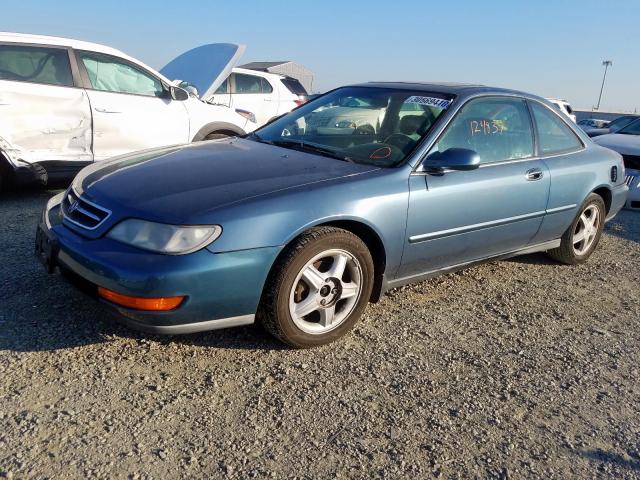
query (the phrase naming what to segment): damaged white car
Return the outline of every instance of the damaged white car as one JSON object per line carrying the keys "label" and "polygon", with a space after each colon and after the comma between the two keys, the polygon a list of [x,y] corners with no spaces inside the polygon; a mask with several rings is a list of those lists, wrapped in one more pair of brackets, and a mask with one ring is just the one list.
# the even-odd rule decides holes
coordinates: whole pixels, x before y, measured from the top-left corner
{"label": "damaged white car", "polygon": [[[248,133],[256,128],[255,118],[252,112],[209,104],[179,87],[164,75],[119,51],[102,45],[62,38],[0,32],[0,187],[9,181],[46,183],[71,179],[81,168],[92,162],[137,150]],[[193,49],[166,66],[176,77],[198,86],[203,93],[202,99],[216,90],[228,76],[243,46],[230,44],[212,44]]]}

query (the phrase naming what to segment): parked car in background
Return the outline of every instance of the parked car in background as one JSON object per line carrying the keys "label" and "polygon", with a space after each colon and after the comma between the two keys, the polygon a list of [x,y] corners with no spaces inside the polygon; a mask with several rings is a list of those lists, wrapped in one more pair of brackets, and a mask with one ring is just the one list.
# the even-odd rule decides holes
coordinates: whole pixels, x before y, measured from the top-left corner
{"label": "parked car in background", "polygon": [[[218,137],[222,135],[241,135],[256,128],[249,112],[242,115],[227,107],[209,105],[176,86],[167,78],[139,61],[119,51],[103,45],[63,38],[0,32],[0,184],[9,180],[47,182],[70,179],[83,167],[93,162],[133,151]],[[200,72],[210,83],[216,72]]]}
{"label": "parked car in background", "polygon": [[577,122],[577,125],[581,127],[584,131],[586,127],[587,128],[605,128],[609,125],[610,121],[606,120],[589,118],[590,119],[584,119]]}
{"label": "parked car in background", "polygon": [[600,145],[614,150],[622,155],[625,167],[625,182],[629,189],[628,198],[625,207],[634,210],[640,210],[640,117],[623,128],[614,133],[602,135],[594,139],[594,142]]}
{"label": "parked car in background", "polygon": [[557,108],[569,117],[575,124],[576,120],[576,117],[571,106],[566,100],[551,98],[546,99],[553,104]]}
{"label": "parked car in background", "polygon": [[583,129],[590,137],[595,137],[606,134],[611,133],[615,133],[622,129],[634,121],[640,118],[640,116],[636,115],[624,115],[613,119],[615,120],[610,121],[608,125],[604,127],[597,128],[585,126]]}
{"label": "parked car in background", "polygon": [[227,78],[208,101],[210,103],[230,106],[232,108],[238,108],[254,112],[258,126],[262,126],[274,118],[290,111],[307,101],[307,92],[299,81],[293,78],[271,73],[239,68],[234,68],[231,75]]}
{"label": "parked car in background", "polygon": [[[172,79],[186,70],[200,70],[205,72],[211,69],[220,73],[212,83],[207,76],[197,83],[178,76],[182,81],[178,84],[210,104],[226,106],[230,108],[250,112],[255,116],[257,126],[261,126],[278,116],[288,112],[307,101],[308,94],[303,86],[297,79],[268,72],[235,67],[245,50],[244,45],[234,46],[233,54],[220,50],[221,58],[199,47],[183,54],[164,67],[161,72]],[[197,78],[192,73],[189,78]]]}
{"label": "parked car in background", "polygon": [[[48,201],[36,238],[36,251],[50,272],[58,267],[117,312],[129,326],[161,333],[184,333],[253,323],[256,318],[276,337],[295,347],[309,347],[334,341],[353,327],[369,301],[377,301],[386,290],[490,259],[542,251],[569,265],[586,261],[597,246],[604,224],[624,205],[628,189],[620,175],[623,169],[621,155],[592,143],[580,129],[545,100],[522,92],[468,85],[400,83],[371,83],[339,88],[305,104],[246,137],[141,152],[85,168],[68,190]],[[336,111],[328,116],[356,125],[365,117],[373,128],[347,133],[333,129],[305,128],[316,115]]]}

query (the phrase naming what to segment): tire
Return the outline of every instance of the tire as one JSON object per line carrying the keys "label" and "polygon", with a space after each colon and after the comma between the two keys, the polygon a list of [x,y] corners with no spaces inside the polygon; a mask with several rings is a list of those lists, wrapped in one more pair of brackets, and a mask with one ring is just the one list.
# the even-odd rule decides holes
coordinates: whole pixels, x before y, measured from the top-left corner
{"label": "tire", "polygon": [[214,132],[207,134],[203,139],[203,141],[221,139],[230,137],[231,135],[228,134],[224,132]]}
{"label": "tire", "polygon": [[373,286],[374,268],[372,257],[367,247],[360,238],[348,231],[333,227],[316,227],[304,233],[288,246],[272,269],[263,292],[257,317],[265,329],[281,341],[295,348],[307,348],[323,345],[334,341],[349,331],[361,316],[369,300]]}
{"label": "tire", "polygon": [[[561,243],[559,247],[547,252],[551,257],[559,262],[571,265],[579,264],[585,262],[591,255],[597,246],[602,234],[606,212],[606,208],[602,197],[592,192],[587,198],[580,209],[578,214],[570,226],[565,232],[561,238]],[[593,222],[590,227],[586,227],[590,222]]]}
{"label": "tire", "polygon": [[7,189],[9,184],[10,174],[10,170],[5,163],[6,161],[0,151],[0,194],[4,193]]}

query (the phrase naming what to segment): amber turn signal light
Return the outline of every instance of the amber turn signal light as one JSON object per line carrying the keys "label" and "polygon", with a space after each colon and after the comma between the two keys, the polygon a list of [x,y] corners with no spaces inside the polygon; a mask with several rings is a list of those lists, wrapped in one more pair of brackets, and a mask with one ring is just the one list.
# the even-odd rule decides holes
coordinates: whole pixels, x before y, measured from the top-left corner
{"label": "amber turn signal light", "polygon": [[182,303],[185,298],[184,296],[147,298],[143,297],[134,297],[121,294],[102,287],[98,287],[98,292],[101,297],[111,302],[121,306],[133,309],[148,311],[169,311],[175,309]]}

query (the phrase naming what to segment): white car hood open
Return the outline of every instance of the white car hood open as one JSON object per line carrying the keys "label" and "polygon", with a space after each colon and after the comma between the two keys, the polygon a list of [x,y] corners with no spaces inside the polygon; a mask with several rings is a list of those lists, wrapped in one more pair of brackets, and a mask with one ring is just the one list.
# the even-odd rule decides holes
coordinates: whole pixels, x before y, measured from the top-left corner
{"label": "white car hood open", "polygon": [[640,135],[622,134],[608,134],[600,136],[594,138],[593,141],[598,144],[616,151],[619,153],[627,155],[640,155]]}
{"label": "white car hood open", "polygon": [[170,80],[179,80],[187,82],[197,88],[199,97],[204,100],[211,96],[230,74],[232,69],[236,65],[246,49],[245,45],[225,43],[214,43],[200,46],[181,54],[161,69],[160,73]]}

